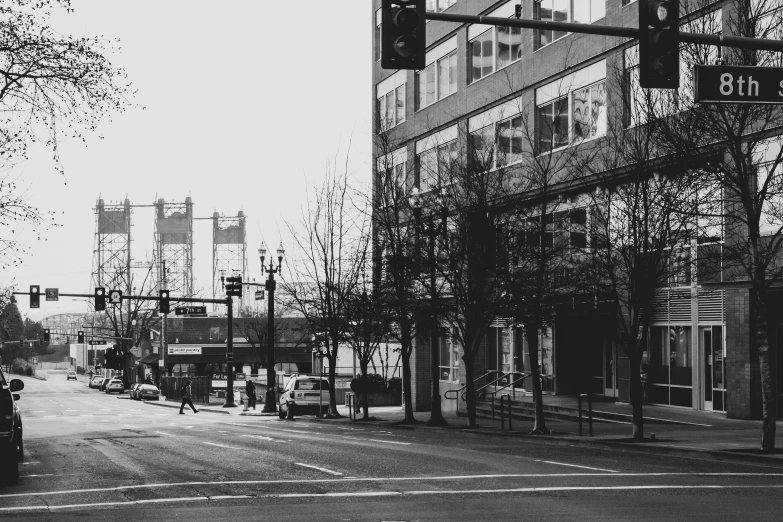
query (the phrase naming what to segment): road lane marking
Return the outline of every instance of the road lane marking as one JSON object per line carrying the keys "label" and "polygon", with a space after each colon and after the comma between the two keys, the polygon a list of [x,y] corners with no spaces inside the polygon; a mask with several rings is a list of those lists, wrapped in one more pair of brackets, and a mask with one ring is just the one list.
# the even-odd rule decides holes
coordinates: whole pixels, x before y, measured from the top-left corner
{"label": "road lane marking", "polygon": [[245,499],[306,498],[367,497],[415,496],[457,494],[461,495],[470,494],[492,494],[559,492],[600,491],[657,490],[709,490],[732,489],[782,489],[783,485],[639,485],[635,486],[593,486],[535,487],[502,489],[448,490],[377,491],[356,492],[298,493],[254,495],[227,495],[169,498],[78,504],[4,507],[0,511],[6,513],[42,512],[59,510],[149,504],[156,504],[196,501],[203,501]]}
{"label": "road lane marking", "polygon": [[[573,478],[592,477],[596,478],[619,477],[766,477],[783,478],[783,473],[745,473],[741,472],[733,473],[714,473],[685,472],[681,473],[621,473],[609,475],[605,473],[546,473],[524,474],[500,474],[437,476],[392,477],[335,478],[313,479],[269,480],[246,480],[202,481],[163,483],[139,484],[101,488],[92,488],[22,493],[0,494],[0,498],[8,498],[38,496],[47,496],[105,492],[113,492],[137,489],[151,489],[167,487],[181,487],[227,485],[253,485],[286,484],[365,482],[390,482],[475,480],[519,478]],[[41,462],[24,462],[20,464],[37,464]],[[721,487],[729,488],[734,486],[726,485]]]}
{"label": "road lane marking", "polygon": [[[255,438],[261,440],[272,441],[277,440],[271,437],[259,435],[241,435],[242,437],[251,438]],[[225,432],[220,432],[223,433],[227,433]]]}
{"label": "road lane marking", "polygon": [[56,415],[46,415],[42,417],[46,418],[49,418],[56,417]]}
{"label": "road lane marking", "polygon": [[344,474],[339,472],[338,472],[324,468],[306,464],[302,463],[295,463],[295,465],[313,469],[337,476],[341,476]]}
{"label": "road lane marking", "polygon": [[173,435],[165,432],[157,431],[153,431],[153,433],[155,433],[167,436],[175,436]]}
{"label": "road lane marking", "polygon": [[235,447],[216,443],[206,442],[202,441],[202,444],[229,449],[237,450],[241,450],[242,448]]}
{"label": "road lane marking", "polygon": [[80,417],[92,417],[95,415],[91,414],[84,414],[80,415]]}
{"label": "road lane marking", "polygon": [[386,440],[376,439],[367,439],[370,441],[386,443],[391,444],[406,445],[410,445],[413,443],[407,442],[402,442]]}
{"label": "road lane marking", "polygon": [[578,468],[587,469],[597,471],[603,471],[613,473],[619,473],[619,471],[592,467],[572,464],[556,462],[552,461],[540,460],[535,460],[535,462],[547,463],[548,464],[558,465]]}

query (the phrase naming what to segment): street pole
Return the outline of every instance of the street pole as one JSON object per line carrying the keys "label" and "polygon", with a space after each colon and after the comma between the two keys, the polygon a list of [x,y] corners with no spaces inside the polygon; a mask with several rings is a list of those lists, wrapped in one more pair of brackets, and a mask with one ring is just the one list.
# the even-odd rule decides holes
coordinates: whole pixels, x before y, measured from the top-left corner
{"label": "street pole", "polygon": [[224,408],[235,407],[237,406],[234,400],[234,380],[233,357],[233,300],[231,296],[227,296],[226,301],[228,321],[227,330],[227,351],[226,355],[227,361],[227,387],[226,400],[223,406]]}
{"label": "street pole", "polygon": [[268,293],[268,320],[267,361],[267,388],[263,412],[277,412],[276,393],[276,378],[274,366],[275,365],[274,346],[274,294],[276,286],[276,282],[274,278],[274,271],[270,263],[269,275],[266,284],[266,289]]}

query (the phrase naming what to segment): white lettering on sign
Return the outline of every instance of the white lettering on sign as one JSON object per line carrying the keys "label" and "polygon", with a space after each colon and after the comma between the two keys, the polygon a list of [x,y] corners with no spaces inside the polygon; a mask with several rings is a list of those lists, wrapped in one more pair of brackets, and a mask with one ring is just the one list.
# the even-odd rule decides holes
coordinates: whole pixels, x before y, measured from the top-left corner
{"label": "white lettering on sign", "polygon": [[168,354],[173,355],[202,355],[202,347],[192,347],[172,346],[168,346]]}
{"label": "white lettering on sign", "polygon": [[[736,81],[737,87],[737,94],[740,96],[759,96],[759,85],[758,81],[754,81],[752,76],[749,76],[747,80],[746,80],[740,75]],[[734,91],[734,77],[731,73],[727,72],[721,75],[720,80],[720,84],[719,91],[725,96],[731,95]],[[745,92],[744,87],[747,82],[747,91]],[[783,82],[781,82],[781,87],[783,87]]]}

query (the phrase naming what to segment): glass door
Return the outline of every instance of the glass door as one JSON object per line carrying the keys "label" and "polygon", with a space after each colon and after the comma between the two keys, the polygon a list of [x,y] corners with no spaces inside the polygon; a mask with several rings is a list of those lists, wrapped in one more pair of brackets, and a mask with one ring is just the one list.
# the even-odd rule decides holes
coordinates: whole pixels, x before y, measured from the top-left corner
{"label": "glass door", "polygon": [[712,331],[710,327],[701,329],[700,344],[700,350],[702,361],[703,374],[702,385],[702,409],[710,411],[713,409],[713,368],[712,337]]}
{"label": "glass door", "polygon": [[701,360],[701,408],[708,411],[725,411],[725,379],[723,335],[723,326],[700,327],[699,345],[699,356]]}

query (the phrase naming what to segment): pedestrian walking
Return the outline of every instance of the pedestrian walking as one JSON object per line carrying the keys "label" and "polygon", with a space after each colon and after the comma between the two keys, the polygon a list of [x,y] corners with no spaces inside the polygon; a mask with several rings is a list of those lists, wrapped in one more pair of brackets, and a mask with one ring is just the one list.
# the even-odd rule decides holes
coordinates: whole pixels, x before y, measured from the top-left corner
{"label": "pedestrian walking", "polygon": [[354,394],[354,410],[356,414],[361,413],[361,407],[360,402],[364,384],[362,378],[363,376],[360,370],[357,375],[353,378],[350,384],[350,387]]}
{"label": "pedestrian walking", "polygon": [[184,414],[183,409],[185,405],[189,405],[195,414],[199,412],[194,406],[192,401],[191,392],[191,387],[192,381],[188,380],[181,390],[181,396],[182,402],[180,408],[180,414]]}
{"label": "pedestrian walking", "polygon": [[255,411],[256,407],[256,391],[254,383],[248,377],[246,384],[246,392],[248,403],[248,408],[252,406]]}

